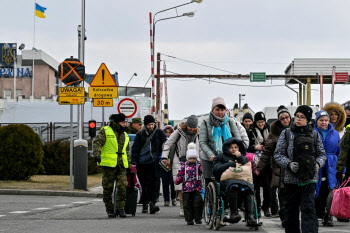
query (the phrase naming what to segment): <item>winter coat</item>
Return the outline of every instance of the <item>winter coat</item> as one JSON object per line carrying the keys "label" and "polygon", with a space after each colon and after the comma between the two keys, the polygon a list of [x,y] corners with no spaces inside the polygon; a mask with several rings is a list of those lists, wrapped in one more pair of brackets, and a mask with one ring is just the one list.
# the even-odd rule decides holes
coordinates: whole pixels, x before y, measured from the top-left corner
{"label": "winter coat", "polygon": [[323,167],[320,168],[319,173],[318,183],[316,185],[316,197],[317,197],[321,186],[322,180],[322,169],[324,168],[326,169],[328,185],[330,189],[334,188],[337,182],[336,175],[336,167],[337,161],[340,151],[339,145],[340,139],[339,134],[338,132],[334,130],[333,126],[330,124],[328,126],[326,138],[323,138],[322,134],[316,126],[316,122],[315,125],[315,129],[319,134],[322,140],[326,154],[327,159]]}
{"label": "winter coat", "polygon": [[[229,138],[224,142],[223,147],[223,153],[220,154],[214,158],[213,167],[213,173],[217,181],[220,181],[221,176],[223,172],[224,172],[230,167],[236,167],[236,162],[243,165],[249,162],[247,158],[245,157],[246,151],[246,150],[243,145],[243,142],[234,138]],[[230,188],[233,184],[238,184],[246,186],[250,188],[253,193],[254,191],[253,185],[247,182],[241,180],[229,179],[231,180],[221,181],[221,188],[224,192],[228,192]],[[237,156],[231,154],[229,150],[230,145],[234,143],[238,145],[241,153],[241,157],[235,157]]]}
{"label": "winter coat", "polygon": [[202,185],[201,180],[202,173],[201,168],[201,164],[198,160],[196,163],[191,163],[187,162],[183,164],[178,172],[177,176],[175,180],[175,184],[178,185],[182,182],[182,191],[185,192],[202,192]]}
{"label": "winter coat", "polygon": [[[217,155],[218,153],[215,148],[215,143],[213,139],[213,132],[214,128],[210,123],[210,119],[208,118],[202,121],[200,128],[199,139],[200,143],[200,147],[202,151],[202,157],[201,155],[202,160],[205,160],[210,161],[210,157],[213,155]],[[226,124],[230,131],[232,136],[233,137],[237,139],[241,139],[241,137],[238,129],[233,119],[229,118]]]}
{"label": "winter coat", "polygon": [[[266,144],[264,147],[262,155],[255,169],[261,172],[262,171],[268,166],[270,166],[272,160],[272,167],[273,171],[272,175],[271,186],[272,188],[276,188],[279,187],[280,181],[279,181],[281,174],[281,168],[275,160],[274,157],[274,153],[276,148],[277,142],[279,138],[281,133],[284,129],[284,127],[279,120],[277,120],[272,123],[270,127],[270,133],[266,142]],[[281,188],[285,187],[284,186],[282,181],[281,184]]]}
{"label": "winter coat", "polygon": [[262,131],[264,132],[262,134],[263,138],[263,143],[260,143],[256,141],[256,140],[258,133],[259,129],[255,122],[251,125],[251,127],[248,131],[249,142],[248,151],[248,152],[253,153],[255,153],[255,145],[261,144],[265,145],[267,138],[267,136],[265,139],[264,135],[266,134],[268,135],[270,131],[270,128],[268,124],[266,122]]}
{"label": "winter coat", "polygon": [[322,110],[326,111],[330,116],[331,114],[331,112],[336,111],[339,115],[338,120],[334,126],[334,128],[340,135],[340,137],[342,137],[345,131],[344,126],[346,119],[346,113],[342,106],[339,104],[335,102],[330,102],[325,105]]}
{"label": "winter coat", "polygon": [[337,172],[341,172],[344,173],[344,169],[345,167],[347,171],[350,171],[349,169],[349,165],[347,167],[347,160],[349,164],[350,163],[350,157],[348,160],[349,155],[350,143],[350,126],[349,124],[346,128],[346,132],[345,133],[341,139],[339,144],[340,150],[340,154],[338,157],[338,159],[336,167]]}
{"label": "winter coat", "polygon": [[153,162],[157,164],[158,164],[160,155],[161,156],[163,143],[167,140],[167,137],[163,130],[159,129],[155,127],[154,130],[156,130],[151,140],[150,147],[150,151],[147,153],[143,153],[147,150],[147,146],[141,151],[142,148],[146,142],[151,133],[149,133],[145,126],[136,134],[136,136],[134,142],[132,146],[132,152],[131,163],[134,164],[149,164]]}
{"label": "winter coat", "polygon": [[[291,126],[290,137],[289,142],[286,142],[286,130],[283,130],[277,142],[276,149],[274,154],[274,158],[281,167],[285,169],[284,180],[284,184],[297,184],[301,183],[294,173],[289,169],[288,164],[293,161],[294,139],[294,134],[302,130],[305,132],[311,132],[313,129],[313,125],[309,124],[303,127],[297,127],[293,122]],[[321,168],[324,164],[326,159],[326,154],[323,145],[321,137],[317,133],[316,150],[316,161]],[[312,180],[306,182],[317,182],[318,178],[317,171]]]}

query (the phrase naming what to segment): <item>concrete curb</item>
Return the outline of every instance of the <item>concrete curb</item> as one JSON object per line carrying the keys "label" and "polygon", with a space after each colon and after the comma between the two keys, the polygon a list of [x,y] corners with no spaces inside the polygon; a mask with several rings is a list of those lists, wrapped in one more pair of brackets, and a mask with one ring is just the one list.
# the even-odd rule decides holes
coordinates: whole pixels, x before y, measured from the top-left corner
{"label": "concrete curb", "polygon": [[43,190],[27,190],[7,189],[0,189],[0,195],[32,195],[51,196],[60,196],[79,197],[87,197],[102,198],[104,194],[98,193],[85,192],[75,191],[63,191]]}

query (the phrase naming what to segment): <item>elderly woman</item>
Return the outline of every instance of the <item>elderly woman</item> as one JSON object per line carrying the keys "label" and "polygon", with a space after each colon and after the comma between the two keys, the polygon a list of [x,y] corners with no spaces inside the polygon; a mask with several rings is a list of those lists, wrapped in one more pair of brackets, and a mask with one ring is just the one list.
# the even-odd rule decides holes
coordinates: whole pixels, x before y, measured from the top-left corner
{"label": "elderly woman", "polygon": [[[168,158],[172,157],[172,164],[173,179],[175,180],[179,170],[181,166],[180,161],[186,162],[186,153],[188,144],[192,142],[196,144],[196,148],[200,159],[201,157],[201,152],[199,144],[199,137],[198,118],[194,115],[192,115],[187,118],[186,122],[182,122],[177,128],[171,135],[168,140],[164,143],[162,157],[162,162],[167,163]],[[184,216],[182,200],[182,184],[178,185],[175,185],[175,188],[178,193],[178,196],[180,204],[180,211],[179,216],[183,217]]]}
{"label": "elderly woman", "polygon": [[200,129],[199,137],[200,147],[202,151],[202,169],[203,175],[205,179],[205,187],[207,186],[213,176],[212,172],[214,159],[218,154],[222,153],[223,142],[229,138],[234,137],[238,139],[242,139],[241,138],[239,131],[235,123],[232,119],[227,116],[226,111],[226,105],[224,100],[221,96],[213,99],[211,110],[209,114],[209,118],[203,120],[201,124]]}
{"label": "elderly woman", "polygon": [[327,112],[330,118],[330,124],[332,124],[335,130],[339,133],[339,134],[341,138],[344,134],[345,129],[344,126],[346,119],[347,116],[345,111],[344,110],[341,105],[335,102],[329,102],[331,103],[327,103],[323,108],[323,110]]}
{"label": "elderly woman", "polygon": [[335,186],[337,182],[336,175],[336,169],[337,159],[339,155],[340,151],[339,144],[340,140],[339,133],[335,131],[332,124],[329,124],[330,120],[330,117],[326,111],[316,111],[315,125],[315,129],[319,134],[323,142],[324,147],[326,152],[327,159],[324,166],[320,168],[318,181],[316,185],[316,199],[315,203],[317,216],[322,218],[324,220],[322,222],[324,226],[333,226],[332,218],[329,212],[326,211],[327,198],[329,193]]}

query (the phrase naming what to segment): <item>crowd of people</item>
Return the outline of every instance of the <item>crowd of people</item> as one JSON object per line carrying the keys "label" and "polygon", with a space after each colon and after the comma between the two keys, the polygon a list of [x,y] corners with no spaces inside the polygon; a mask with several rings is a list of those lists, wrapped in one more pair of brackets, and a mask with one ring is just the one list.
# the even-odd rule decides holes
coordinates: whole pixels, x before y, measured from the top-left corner
{"label": "crowd of people", "polygon": [[[222,222],[238,223],[242,217],[239,213],[240,203],[245,207],[247,225],[252,224],[263,214],[267,218],[279,217],[285,232],[318,232],[318,219],[322,219],[322,224],[328,228],[334,225],[327,201],[331,192],[350,176],[350,110],[334,102],[326,104],[322,110],[315,112],[307,105],[298,106],[293,116],[288,108],[282,105],[276,111],[276,120],[269,125],[264,112],[258,112],[253,115],[248,112],[243,115],[241,123],[231,115],[223,98],[219,97],[213,99],[208,118],[202,120],[200,125],[196,116],[192,115],[175,127],[167,125],[162,129],[158,128],[154,117],[150,115],[145,116],[142,123],[141,118],[134,118],[127,127],[127,119],[123,113],[110,115],[110,125],[102,128],[94,141],[93,153],[96,161],[103,169],[103,197],[108,217],[127,217],[124,211],[126,190],[126,174],[131,166],[136,167],[137,173],[142,189],[142,213],[154,214],[161,209],[157,205],[162,181],[164,206],[176,206],[179,201],[179,216],[184,217],[188,225],[201,224],[204,205],[202,193],[214,177],[221,185],[225,206],[229,211]],[[251,161],[252,181],[235,179],[220,181],[223,174],[227,169],[245,165]],[[115,180],[118,188],[117,209],[116,214],[113,210],[111,194]],[[136,134],[129,154],[129,134]],[[338,221],[349,222],[349,219],[337,219]],[[255,200],[257,213],[255,214],[254,201]]]}

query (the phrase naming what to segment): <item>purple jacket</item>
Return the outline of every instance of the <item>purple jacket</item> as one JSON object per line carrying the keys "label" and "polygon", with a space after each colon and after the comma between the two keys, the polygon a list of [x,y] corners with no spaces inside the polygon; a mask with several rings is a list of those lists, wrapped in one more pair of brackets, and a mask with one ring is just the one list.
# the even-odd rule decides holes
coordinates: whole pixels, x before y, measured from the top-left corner
{"label": "purple jacket", "polygon": [[178,173],[175,182],[176,185],[183,183],[182,187],[182,191],[185,192],[202,192],[202,187],[201,178],[202,174],[201,167],[201,163],[197,161],[196,163],[190,163],[187,161],[184,165],[183,163]]}

